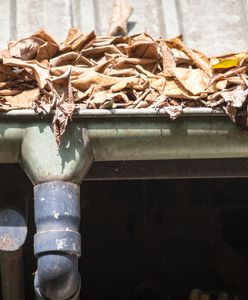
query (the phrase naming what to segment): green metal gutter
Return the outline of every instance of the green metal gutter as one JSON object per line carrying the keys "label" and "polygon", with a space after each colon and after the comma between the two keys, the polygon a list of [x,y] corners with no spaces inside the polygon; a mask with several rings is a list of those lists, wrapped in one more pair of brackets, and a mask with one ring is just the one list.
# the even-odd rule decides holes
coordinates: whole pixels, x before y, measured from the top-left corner
{"label": "green metal gutter", "polygon": [[183,111],[183,115],[173,122],[162,110],[158,111],[149,109],[129,110],[82,110],[75,115],[72,122],[68,127],[62,139],[61,150],[59,154],[51,126],[51,115],[40,119],[30,110],[21,110],[1,113],[0,124],[0,163],[20,163],[26,171],[32,182],[36,184],[52,180],[60,180],[80,183],[93,161],[142,160],[187,159],[216,158],[241,158],[248,157],[248,135],[236,127],[222,111],[202,108],[192,109],[188,108]]}

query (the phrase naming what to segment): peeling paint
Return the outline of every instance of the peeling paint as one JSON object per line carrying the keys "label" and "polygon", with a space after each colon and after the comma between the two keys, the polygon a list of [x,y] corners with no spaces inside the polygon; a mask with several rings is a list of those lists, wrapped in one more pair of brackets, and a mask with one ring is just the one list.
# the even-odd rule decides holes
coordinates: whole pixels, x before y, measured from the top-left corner
{"label": "peeling paint", "polygon": [[55,243],[56,241],[57,250],[63,250],[65,246],[66,247],[67,246],[66,241],[66,239],[56,239]]}
{"label": "peeling paint", "polygon": [[59,217],[59,213],[57,213],[54,211],[53,210],[53,215],[55,219],[58,219]]}

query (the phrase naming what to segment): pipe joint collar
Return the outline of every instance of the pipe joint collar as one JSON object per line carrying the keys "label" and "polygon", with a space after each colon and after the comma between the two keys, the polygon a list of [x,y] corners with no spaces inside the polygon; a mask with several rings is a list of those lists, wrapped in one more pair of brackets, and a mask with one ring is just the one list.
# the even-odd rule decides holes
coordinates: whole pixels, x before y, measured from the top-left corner
{"label": "pipe joint collar", "polygon": [[78,256],[79,258],[81,255],[81,237],[79,233],[78,232],[66,230],[67,231],[48,231],[37,233],[35,234],[34,239],[34,252],[36,257],[37,257],[47,252],[66,252],[70,254],[74,254]]}

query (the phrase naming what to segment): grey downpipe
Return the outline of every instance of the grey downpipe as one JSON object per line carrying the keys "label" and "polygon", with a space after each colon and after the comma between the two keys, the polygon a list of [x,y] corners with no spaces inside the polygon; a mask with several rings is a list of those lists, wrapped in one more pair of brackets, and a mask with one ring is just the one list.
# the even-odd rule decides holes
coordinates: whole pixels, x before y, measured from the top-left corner
{"label": "grey downpipe", "polygon": [[34,251],[37,258],[37,271],[35,277],[35,292],[39,300],[47,299],[52,300],[77,300],[80,292],[80,276],[78,270],[78,259],[81,253],[81,239],[79,231],[80,219],[80,186],[75,184],[61,181],[52,181],[34,186],[35,216],[37,231],[34,238]]}
{"label": "grey downpipe", "polygon": [[[24,300],[25,298],[24,284],[23,265],[23,245],[26,239],[27,233],[27,227],[25,219],[25,215],[20,207],[19,207],[15,209],[12,209],[7,208],[0,210],[0,263],[1,275],[2,295],[0,295],[0,299],[7,300]],[[8,202],[9,198],[4,202]]]}

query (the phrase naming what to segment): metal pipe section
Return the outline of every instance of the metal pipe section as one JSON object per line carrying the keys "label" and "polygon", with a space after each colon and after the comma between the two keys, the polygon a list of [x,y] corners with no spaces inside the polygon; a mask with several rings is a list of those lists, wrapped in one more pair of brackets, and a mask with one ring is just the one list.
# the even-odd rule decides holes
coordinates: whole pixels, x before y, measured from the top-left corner
{"label": "metal pipe section", "polygon": [[78,270],[78,259],[81,254],[81,239],[79,231],[80,217],[80,188],[77,184],[59,181],[53,181],[34,186],[35,206],[35,219],[37,230],[34,240],[34,251],[37,258],[37,271],[35,277],[35,290],[39,300],[47,299],[52,300],[76,300],[80,292],[80,276]]}
{"label": "metal pipe section", "polygon": [[7,300],[25,300],[24,284],[23,271],[23,249],[22,247],[17,250],[8,252],[6,251],[1,252],[1,269],[2,291],[2,298],[0,299]]}
{"label": "metal pipe section", "polygon": [[167,118],[159,117],[139,118],[135,117],[123,118],[106,118],[86,119],[89,136],[94,154],[95,161],[116,161],[151,160],[180,159],[198,159],[221,158],[235,158],[248,157],[248,136],[246,132],[242,131],[227,118],[219,117],[200,116],[198,117],[180,117],[177,121],[172,121]]}
{"label": "metal pipe section", "polygon": [[[135,116],[139,117],[160,116],[165,116],[169,117],[168,113],[162,108],[161,109],[149,108],[142,109],[92,109],[80,110],[76,112],[73,116],[74,118],[87,117],[96,118],[100,116],[103,117],[110,117],[114,116],[123,117]],[[186,108],[188,107],[182,109],[182,115],[198,116],[202,115],[215,116],[226,116],[224,110],[220,108],[197,107],[193,108]],[[2,118],[8,118],[12,117],[19,118],[37,118],[37,114],[32,110],[28,109],[22,110],[14,110],[7,112],[2,112],[1,115]],[[53,110],[50,114],[42,116],[45,118],[50,118],[54,115],[55,111]]]}
{"label": "metal pipe section", "polygon": [[23,251],[22,247],[26,239],[27,232],[27,228],[25,220],[22,214],[18,210],[10,209],[4,209],[0,211],[0,254],[1,270],[2,290],[2,294],[3,294],[1,299],[6,300],[24,300],[25,298],[24,288],[23,267]]}

